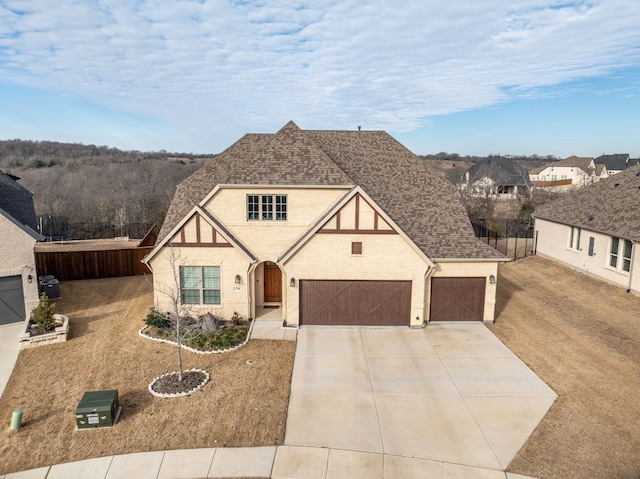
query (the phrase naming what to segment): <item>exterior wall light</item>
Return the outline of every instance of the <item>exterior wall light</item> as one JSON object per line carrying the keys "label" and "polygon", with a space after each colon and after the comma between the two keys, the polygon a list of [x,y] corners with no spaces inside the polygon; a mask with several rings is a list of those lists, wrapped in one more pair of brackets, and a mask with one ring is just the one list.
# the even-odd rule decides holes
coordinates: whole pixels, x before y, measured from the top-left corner
{"label": "exterior wall light", "polygon": [[489,280],[490,284],[496,284],[496,279],[495,275],[490,275]]}
{"label": "exterior wall light", "polygon": [[238,273],[235,277],[235,284],[241,284],[241,277]]}
{"label": "exterior wall light", "polygon": [[290,287],[295,287],[296,283],[296,281],[294,277],[293,276],[290,280]]}
{"label": "exterior wall light", "polygon": [[32,283],[33,281],[33,277],[30,273],[27,277],[28,283]]}

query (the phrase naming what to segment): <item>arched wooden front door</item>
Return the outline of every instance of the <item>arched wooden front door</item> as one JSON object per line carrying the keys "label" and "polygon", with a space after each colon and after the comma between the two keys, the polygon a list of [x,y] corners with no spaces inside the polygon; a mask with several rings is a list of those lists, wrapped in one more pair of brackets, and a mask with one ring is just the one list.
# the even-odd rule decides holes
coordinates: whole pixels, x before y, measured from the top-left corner
{"label": "arched wooden front door", "polygon": [[264,266],[264,299],[265,303],[278,302],[282,302],[282,274],[278,266],[274,263],[266,262]]}

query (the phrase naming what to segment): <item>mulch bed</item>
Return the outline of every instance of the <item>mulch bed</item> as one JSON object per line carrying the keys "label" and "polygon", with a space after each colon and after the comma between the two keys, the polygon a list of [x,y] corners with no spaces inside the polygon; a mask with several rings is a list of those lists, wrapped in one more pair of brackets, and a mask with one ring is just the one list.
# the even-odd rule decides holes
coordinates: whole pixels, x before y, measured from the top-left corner
{"label": "mulch bed", "polygon": [[162,394],[179,394],[192,392],[200,386],[208,379],[205,373],[198,371],[186,371],[182,373],[182,380],[180,380],[178,372],[174,372],[160,377],[152,383],[151,388],[156,392]]}

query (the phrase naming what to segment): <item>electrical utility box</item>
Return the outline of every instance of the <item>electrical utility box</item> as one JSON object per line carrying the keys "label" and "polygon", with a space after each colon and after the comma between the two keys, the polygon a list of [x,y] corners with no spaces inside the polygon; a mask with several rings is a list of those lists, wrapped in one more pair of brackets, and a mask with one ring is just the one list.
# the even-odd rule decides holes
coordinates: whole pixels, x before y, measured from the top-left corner
{"label": "electrical utility box", "polygon": [[76,424],[78,429],[87,429],[112,426],[117,422],[121,409],[118,400],[118,390],[107,390],[105,391],[95,391],[85,392],[76,410]]}

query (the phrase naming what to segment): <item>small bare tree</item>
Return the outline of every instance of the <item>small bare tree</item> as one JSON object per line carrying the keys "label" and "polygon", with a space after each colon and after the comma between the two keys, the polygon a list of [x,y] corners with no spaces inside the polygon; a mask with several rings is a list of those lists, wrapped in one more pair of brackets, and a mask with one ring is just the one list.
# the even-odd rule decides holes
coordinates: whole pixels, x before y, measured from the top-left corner
{"label": "small bare tree", "polygon": [[164,286],[156,286],[155,290],[168,299],[170,310],[166,312],[166,320],[171,324],[174,334],[177,349],[178,377],[179,382],[183,380],[182,356],[182,343],[189,331],[187,327],[189,323],[191,308],[182,301],[182,293],[179,260],[180,254],[178,249],[173,246],[172,242],[169,242],[168,250],[169,252],[169,262],[171,270],[171,284]]}

